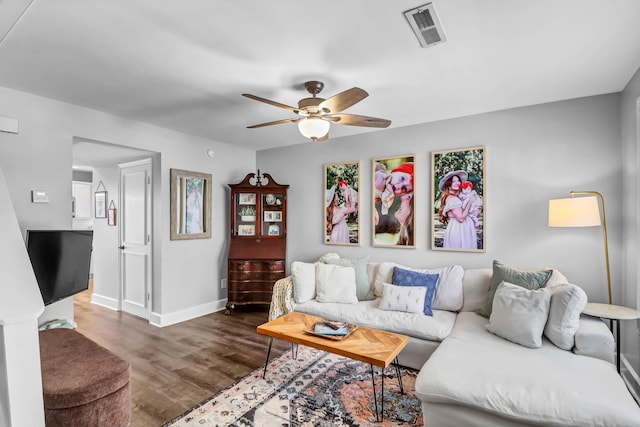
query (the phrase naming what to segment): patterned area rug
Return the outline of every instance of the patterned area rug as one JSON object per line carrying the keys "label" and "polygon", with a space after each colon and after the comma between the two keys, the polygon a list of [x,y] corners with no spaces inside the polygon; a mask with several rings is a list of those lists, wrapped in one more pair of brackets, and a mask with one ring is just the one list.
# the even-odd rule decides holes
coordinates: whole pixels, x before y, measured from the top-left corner
{"label": "patterned area rug", "polygon": [[[405,394],[400,393],[395,369],[391,367],[385,370],[384,391],[384,421],[376,422],[370,366],[344,357],[316,350],[299,345],[296,361],[291,358],[291,351],[270,362],[264,380],[262,367],[248,375],[235,384],[168,423],[162,427],[219,426],[270,426],[287,427],[310,426],[423,426],[420,401],[413,394],[417,371],[407,368],[400,368]],[[379,408],[381,385],[380,368],[374,367]]]}

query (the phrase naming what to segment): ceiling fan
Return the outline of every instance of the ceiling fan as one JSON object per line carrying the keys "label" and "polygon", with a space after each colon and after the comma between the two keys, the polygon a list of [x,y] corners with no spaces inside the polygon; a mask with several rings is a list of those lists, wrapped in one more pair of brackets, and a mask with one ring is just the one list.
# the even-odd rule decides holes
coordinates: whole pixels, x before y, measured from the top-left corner
{"label": "ceiling fan", "polygon": [[324,87],[324,83],[317,81],[309,81],[304,84],[306,89],[313,97],[302,98],[298,103],[298,107],[294,107],[250,94],[242,94],[243,96],[291,111],[301,117],[289,118],[250,126],[246,128],[255,128],[285,123],[298,123],[298,127],[302,135],[314,141],[324,141],[328,139],[328,133],[331,122],[344,125],[385,128],[391,124],[391,120],[359,115],[342,113],[342,111],[359,102],[368,96],[367,92],[357,87],[352,88],[326,99],[317,97]]}

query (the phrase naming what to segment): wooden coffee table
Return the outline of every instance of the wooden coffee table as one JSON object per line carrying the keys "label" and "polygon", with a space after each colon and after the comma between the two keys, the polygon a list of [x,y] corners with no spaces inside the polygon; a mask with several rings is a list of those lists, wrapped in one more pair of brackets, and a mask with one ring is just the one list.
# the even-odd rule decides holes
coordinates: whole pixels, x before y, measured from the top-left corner
{"label": "wooden coffee table", "polygon": [[[257,327],[257,333],[270,337],[263,377],[265,377],[271,349],[274,337],[298,345],[303,345],[349,358],[369,364],[371,371],[376,415],[379,420],[383,417],[384,379],[384,369],[393,364],[395,368],[401,392],[404,393],[397,357],[400,352],[407,344],[409,340],[408,336],[360,326],[350,335],[342,340],[335,340],[310,334],[304,329],[313,329],[316,322],[324,320],[320,317],[296,312],[292,312]],[[382,367],[382,387],[380,416],[378,414],[378,409],[373,366]]]}

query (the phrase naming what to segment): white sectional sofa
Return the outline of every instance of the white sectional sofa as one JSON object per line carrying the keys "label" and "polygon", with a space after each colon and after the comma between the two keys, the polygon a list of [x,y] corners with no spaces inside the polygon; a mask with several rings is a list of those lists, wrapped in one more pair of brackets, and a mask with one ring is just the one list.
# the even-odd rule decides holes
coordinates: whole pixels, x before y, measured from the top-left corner
{"label": "white sectional sofa", "polygon": [[[380,309],[382,283],[391,283],[390,273],[397,263],[367,263],[367,275],[374,299],[345,302],[320,302],[320,295],[311,293],[311,262],[300,270],[300,265],[292,264],[292,275],[275,283],[270,313],[271,320],[292,310],[409,335],[409,343],[399,357],[400,364],[420,370],[416,381],[415,394],[421,400],[425,426],[513,426],[517,425],[572,426],[640,426],[640,409],[627,389],[614,364],[614,339],[606,324],[599,319],[581,315],[571,334],[571,348],[562,349],[544,336],[539,348],[525,347],[488,331],[487,327],[497,314],[488,319],[476,313],[486,307],[493,269],[463,269],[459,266],[415,270],[428,273],[444,272],[436,290],[432,315]],[[551,289],[568,281],[557,269],[551,271],[545,287]],[[306,291],[300,287],[305,280],[307,285]]]}

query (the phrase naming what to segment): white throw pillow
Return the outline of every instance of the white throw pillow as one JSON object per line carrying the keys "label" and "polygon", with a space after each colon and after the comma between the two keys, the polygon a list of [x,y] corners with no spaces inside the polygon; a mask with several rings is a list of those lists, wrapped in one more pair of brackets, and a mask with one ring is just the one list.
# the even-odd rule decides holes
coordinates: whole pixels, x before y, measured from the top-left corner
{"label": "white throw pillow", "polygon": [[355,270],[351,267],[345,267],[336,265],[317,263],[315,266],[316,290],[316,301],[324,302],[354,304],[358,304],[355,276]]}
{"label": "white throw pillow", "polygon": [[542,344],[542,336],[548,316],[551,296],[550,290],[543,288],[532,290],[503,281],[499,285],[495,293],[492,308],[492,312],[487,327],[488,331],[515,343],[531,348],[539,348]]}
{"label": "white throw pillow", "polygon": [[291,273],[293,284],[293,292],[295,303],[302,303],[315,298],[316,296],[316,282],[315,263],[307,263],[296,261],[291,263]]}
{"label": "white throw pillow", "polygon": [[544,287],[551,289],[557,286],[569,283],[568,280],[560,271],[549,267],[543,269],[546,270],[551,270],[552,272]]}
{"label": "white throw pillow", "polygon": [[587,303],[587,295],[579,286],[566,283],[550,288],[551,294],[550,308],[547,323],[544,330],[544,335],[558,347],[565,350],[571,350],[574,346],[574,341],[575,335],[580,325],[580,315],[582,311]]}
{"label": "white throw pillow", "polygon": [[387,283],[383,283],[383,291],[379,307],[382,310],[389,310],[423,314],[425,297],[427,293],[427,286],[398,286]]}
{"label": "white throw pillow", "polygon": [[457,311],[461,309],[463,305],[463,287],[462,282],[464,275],[464,269],[459,265],[454,265],[446,267],[421,269],[412,268],[391,262],[381,262],[376,273],[374,283],[374,295],[381,296],[383,289],[382,284],[392,282],[393,267],[398,267],[404,269],[427,274],[438,274],[440,278],[437,285],[436,292],[431,308],[440,310]]}

